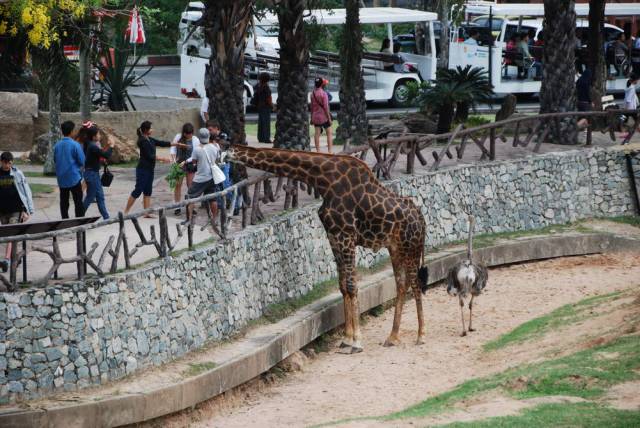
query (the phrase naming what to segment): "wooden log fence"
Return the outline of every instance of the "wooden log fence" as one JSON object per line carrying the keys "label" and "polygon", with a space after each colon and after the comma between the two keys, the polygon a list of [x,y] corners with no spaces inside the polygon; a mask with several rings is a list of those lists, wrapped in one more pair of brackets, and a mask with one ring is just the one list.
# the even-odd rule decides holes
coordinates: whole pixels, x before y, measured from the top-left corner
{"label": "wooden log fence", "polygon": [[[241,229],[264,220],[265,215],[260,206],[283,200],[280,194],[284,191],[283,210],[298,206],[298,191],[304,191],[318,199],[318,190],[292,180],[266,173],[243,181],[216,193],[160,207],[151,208],[127,215],[120,213],[115,218],[61,230],[0,238],[0,244],[13,243],[8,278],[0,273],[0,291],[14,291],[18,290],[17,271],[20,261],[27,251],[26,242],[52,240],[46,245],[33,245],[30,250],[47,254],[53,263],[45,276],[31,281],[35,286],[46,286],[63,264],[76,264],[77,279],[85,279],[87,266],[98,276],[116,272],[120,268],[130,269],[132,257],[144,246],[152,246],[160,259],[171,255],[186,233],[188,249],[194,249],[194,230],[197,226],[195,213],[191,218],[176,225],[175,235],[171,236],[166,213],[178,208],[205,203],[208,219],[199,231],[209,229],[221,239],[226,239],[234,217],[241,216]],[[380,136],[376,139],[370,139],[367,144],[351,147],[340,154],[354,156],[366,162],[371,157],[369,164],[374,174],[385,180],[391,179],[401,154],[406,155],[405,174],[415,174],[417,162],[432,171],[438,170],[444,157],[453,158],[452,147],[458,160],[464,159],[467,144],[471,143],[478,147],[483,159],[496,160],[498,143],[509,144],[515,147],[527,147],[535,141],[533,152],[537,152],[547,139],[559,133],[562,121],[588,118],[586,146],[590,146],[597,121],[601,120],[605,127],[599,130],[608,132],[614,142],[620,115],[632,116],[635,111],[610,110],[611,111],[554,113],[519,117],[466,129],[460,124],[452,132],[444,134],[407,134],[396,137]],[[117,234],[109,236],[99,252],[99,242],[93,242],[87,250],[85,242],[87,232],[118,223]],[[68,257],[63,256],[60,249],[60,241],[67,237],[73,238],[75,234],[76,254]],[[140,217],[157,214],[158,222],[149,226],[148,235],[140,223]],[[622,138],[621,144],[627,144],[633,136],[639,119],[631,119],[633,123],[627,135]],[[138,242],[133,245],[126,231],[126,221],[133,225]],[[211,202],[220,204],[217,217],[212,215],[209,207]],[[430,165],[422,151],[431,149],[434,160]],[[272,185],[272,179],[277,179],[274,191]],[[509,136],[507,129],[513,129]]]}

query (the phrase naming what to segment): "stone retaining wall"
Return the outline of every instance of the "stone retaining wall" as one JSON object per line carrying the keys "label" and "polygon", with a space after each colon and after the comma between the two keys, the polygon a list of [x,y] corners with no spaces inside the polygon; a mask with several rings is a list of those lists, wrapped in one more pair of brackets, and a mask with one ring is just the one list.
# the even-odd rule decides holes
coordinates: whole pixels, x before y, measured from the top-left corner
{"label": "stone retaining wall", "polygon": [[[260,317],[267,305],[305,294],[317,283],[335,276],[335,266],[324,232],[316,214],[318,204],[276,217],[263,225],[249,228],[231,239],[191,253],[151,263],[135,271],[58,286],[0,295],[0,403],[43,396],[59,390],[72,390],[120,378],[144,367],[163,363],[201,346],[207,341],[227,338],[251,320]],[[595,149],[537,156],[521,160],[455,168],[389,182],[401,194],[414,197],[421,207],[428,224],[428,246],[438,245],[464,238],[467,230],[465,210],[471,209],[477,215],[477,233],[531,229],[583,218],[632,214],[633,207],[623,152]],[[364,250],[358,259],[361,265],[370,265],[384,257],[384,251],[376,254]]]}

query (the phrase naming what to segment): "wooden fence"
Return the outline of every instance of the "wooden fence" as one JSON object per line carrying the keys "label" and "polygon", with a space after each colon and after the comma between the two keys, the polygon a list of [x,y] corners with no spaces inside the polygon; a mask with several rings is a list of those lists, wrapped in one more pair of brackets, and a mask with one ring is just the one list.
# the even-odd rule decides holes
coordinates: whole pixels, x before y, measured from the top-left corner
{"label": "wooden fence", "polygon": [[[242,181],[218,193],[160,207],[151,208],[128,215],[118,214],[116,218],[57,231],[0,238],[0,244],[14,243],[9,271],[9,279],[0,274],[0,290],[16,291],[18,287],[17,272],[20,261],[26,262],[27,242],[32,242],[31,251],[46,253],[51,259],[51,267],[42,278],[32,278],[33,285],[45,286],[55,275],[62,264],[76,264],[77,279],[84,279],[91,269],[98,276],[116,272],[120,268],[130,269],[131,257],[143,247],[151,246],[160,258],[170,255],[186,235],[188,249],[194,249],[193,231],[209,229],[214,237],[227,238],[231,220],[238,205],[237,214],[241,219],[240,228],[260,222],[265,216],[260,205],[276,203],[284,192],[283,210],[297,207],[299,189],[317,198],[314,189],[292,180],[266,173]],[[445,156],[453,158],[452,149],[458,159],[463,159],[468,144],[476,145],[482,152],[482,160],[496,160],[496,145],[501,143],[524,147],[533,144],[533,152],[537,152],[542,144],[549,138],[558,138],[564,121],[589,118],[586,146],[591,145],[591,133],[598,128],[608,133],[615,143],[620,114],[629,116],[634,125],[620,143],[627,144],[635,132],[637,121],[631,114],[636,111],[612,110],[603,112],[579,112],[557,113],[520,117],[467,129],[460,125],[453,132],[437,135],[407,134],[392,138],[383,133],[365,145],[353,147],[341,152],[367,161],[376,175],[386,180],[391,179],[400,156],[406,156],[405,174],[416,173],[416,161],[433,171],[438,169]],[[185,209],[187,205],[223,199],[218,215],[215,219],[206,203],[207,221],[203,226],[196,223],[197,216],[193,215],[190,220],[176,224],[176,232],[170,233],[166,213],[177,208]],[[86,234],[89,230],[106,227],[118,223],[118,232],[99,242],[86,243]],[[68,257],[62,255],[59,242],[65,237],[75,239],[76,255]],[[157,224],[151,225],[146,234],[139,221],[140,217],[157,213]],[[133,224],[138,240],[134,245],[125,229],[126,221]],[[429,165],[425,152],[430,149],[434,161]],[[25,268],[22,282],[29,282]],[[373,159],[367,159],[369,153],[373,153]],[[35,245],[36,241],[46,244]],[[275,191],[272,184],[275,179]]]}

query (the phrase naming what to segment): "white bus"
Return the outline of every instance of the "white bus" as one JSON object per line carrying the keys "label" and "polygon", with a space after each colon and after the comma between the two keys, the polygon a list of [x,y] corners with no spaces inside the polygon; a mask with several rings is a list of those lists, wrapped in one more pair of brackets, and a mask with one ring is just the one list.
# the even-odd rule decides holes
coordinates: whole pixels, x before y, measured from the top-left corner
{"label": "white bus", "polygon": [[[436,71],[434,24],[438,16],[434,13],[400,8],[383,7],[385,8],[360,8],[360,24],[385,24],[388,38],[393,41],[393,24],[402,24],[411,23],[420,27],[425,35],[420,40],[423,55],[401,52],[403,60],[412,66],[413,72],[400,72],[385,70],[380,61],[364,59],[362,64],[365,83],[365,96],[368,101],[390,101],[395,104],[403,104],[407,97],[407,83],[434,79]],[[191,10],[183,13],[183,17],[179,50],[181,54],[181,92],[186,95],[196,96],[204,94],[204,70],[210,53],[201,36],[198,40],[197,30],[187,39],[184,29],[201,17],[201,11]],[[247,54],[253,57],[266,59],[270,66],[273,75],[277,78],[278,61],[276,51],[278,47],[273,43],[267,41],[269,34],[278,34],[274,30],[278,24],[277,15],[268,14],[255,24],[256,42],[249,41],[247,45]],[[332,96],[332,102],[339,102],[339,67],[334,54],[320,53],[318,58],[326,61],[326,66],[318,65],[323,61],[311,61],[310,78],[314,78],[315,74],[330,78],[329,90]],[[346,9],[319,9],[305,12],[305,19],[321,25],[340,25],[346,22]],[[247,81],[246,88],[246,96],[252,96],[252,86]],[[198,2],[191,2],[192,7],[196,7]],[[274,102],[278,95],[273,91]],[[259,31],[264,31],[264,35],[260,37]]]}
{"label": "white bus", "polygon": [[[517,79],[518,69],[509,58],[507,43],[511,34],[532,29],[537,39],[542,29],[542,20],[544,16],[544,4],[498,4],[486,1],[465,3],[464,11],[468,18],[475,17],[466,28],[489,29],[495,38],[494,46],[466,44],[460,37],[461,30],[455,28],[451,33],[449,49],[449,68],[453,69],[457,66],[471,65],[483,68],[488,71],[491,82],[497,95],[503,95],[511,93],[539,93],[541,85],[541,81],[528,73],[525,78]],[[612,3],[606,5],[605,16],[631,16],[640,15],[640,4],[626,3]],[[576,4],[577,28],[588,28],[588,4]],[[621,76],[607,80],[607,92],[617,92],[625,89],[627,77]],[[605,24],[605,37],[610,37],[623,30],[611,25]]]}

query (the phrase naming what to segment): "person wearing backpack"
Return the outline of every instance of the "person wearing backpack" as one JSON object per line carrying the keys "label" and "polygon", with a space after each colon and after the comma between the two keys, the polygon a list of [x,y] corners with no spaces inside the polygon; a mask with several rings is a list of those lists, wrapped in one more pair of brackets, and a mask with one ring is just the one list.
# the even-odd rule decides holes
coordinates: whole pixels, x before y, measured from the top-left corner
{"label": "person wearing backpack", "polygon": [[264,72],[259,74],[259,82],[254,87],[254,95],[252,101],[253,106],[257,109],[258,115],[258,128],[257,132],[258,142],[268,144],[273,144],[270,137],[271,113],[273,111],[272,94],[269,85],[270,77],[268,73]]}

